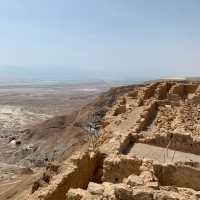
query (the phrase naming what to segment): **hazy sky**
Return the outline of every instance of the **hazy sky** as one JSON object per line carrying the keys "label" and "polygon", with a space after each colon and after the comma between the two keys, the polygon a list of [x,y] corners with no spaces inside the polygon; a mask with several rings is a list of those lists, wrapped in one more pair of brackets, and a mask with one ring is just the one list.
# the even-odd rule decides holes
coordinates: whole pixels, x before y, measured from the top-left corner
{"label": "hazy sky", "polygon": [[123,76],[136,77],[149,77],[179,75],[200,75],[200,0],[0,0],[0,67],[12,68],[16,66],[31,69],[37,69],[39,73],[48,69],[45,73],[54,73],[59,66],[61,74],[70,72],[73,68],[78,72],[89,71],[97,76],[101,75],[117,77]]}

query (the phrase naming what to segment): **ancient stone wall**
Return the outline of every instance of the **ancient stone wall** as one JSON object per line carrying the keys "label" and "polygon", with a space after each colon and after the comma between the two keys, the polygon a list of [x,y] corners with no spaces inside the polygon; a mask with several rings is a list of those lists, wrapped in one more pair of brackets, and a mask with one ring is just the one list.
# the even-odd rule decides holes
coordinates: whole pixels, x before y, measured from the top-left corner
{"label": "ancient stone wall", "polygon": [[154,94],[156,87],[158,84],[159,83],[153,83],[149,85],[148,85],[144,88],[143,89],[142,91],[141,89],[141,95],[143,99],[147,99],[151,98]]}
{"label": "ancient stone wall", "polygon": [[51,181],[49,186],[43,188],[39,188],[34,194],[26,198],[28,199],[33,200],[41,199],[39,200],[54,200],[58,199],[61,200],[65,200],[66,198],[66,193],[69,189],[70,188],[86,188],[89,182],[93,179],[96,172],[98,168],[102,158],[99,154],[90,153],[86,153],[82,154],[80,153],[78,154],[73,156],[63,165],[65,165],[63,171],[54,177]]}
{"label": "ancient stone wall", "polygon": [[152,121],[155,117],[157,113],[157,102],[155,101],[151,101],[148,106],[147,105],[144,109],[144,111],[145,112],[141,113],[141,117],[139,118],[135,127],[135,131],[138,132],[145,130],[151,123]]}
{"label": "ancient stone wall", "polygon": [[199,169],[184,165],[176,165],[172,164],[160,165],[154,164],[154,167],[155,173],[159,181],[162,186],[166,186],[173,185],[179,187],[191,188],[196,190],[200,190],[200,186],[199,182],[200,178],[200,169]]}
{"label": "ancient stone wall", "polygon": [[187,95],[190,94],[195,93],[197,89],[198,85],[199,84],[185,84],[184,86],[184,90]]}
{"label": "ancient stone wall", "polygon": [[195,154],[200,155],[200,143],[199,139],[196,139],[192,137],[188,134],[180,134],[176,133],[170,134],[155,134],[151,137],[143,138],[139,139],[139,142],[149,144],[166,148],[168,145],[168,148],[175,150],[182,151],[187,153],[191,153]]}
{"label": "ancient stone wall", "polygon": [[163,100],[161,99],[166,99],[167,98],[168,88],[168,84],[166,83],[161,83],[156,89],[155,91],[155,95],[154,95],[156,99]]}
{"label": "ancient stone wall", "polygon": [[139,169],[142,163],[142,161],[136,158],[128,157],[123,155],[119,156],[115,155],[110,155],[112,156],[108,156],[104,161],[103,166],[103,174],[102,181],[107,182],[118,183],[122,182],[123,179],[128,177],[130,174],[134,174],[139,175],[140,170]]}
{"label": "ancient stone wall", "polygon": [[[177,187],[184,187],[191,188],[195,190],[200,190],[200,186],[199,182],[200,178],[200,169],[198,168],[192,167],[183,163],[177,164],[176,163],[172,164],[160,164],[141,160],[137,158],[126,156],[112,156],[107,157],[104,161],[103,168],[103,174],[102,181],[106,182],[117,183],[122,183],[125,179],[134,174],[134,175],[142,177],[143,169],[144,171],[144,178],[148,178],[149,174],[153,181],[157,179],[160,185],[165,186],[173,185]],[[150,163],[152,166],[155,174],[155,178],[151,175],[152,171],[147,167],[146,163]],[[143,163],[144,162],[144,167],[143,168]]]}

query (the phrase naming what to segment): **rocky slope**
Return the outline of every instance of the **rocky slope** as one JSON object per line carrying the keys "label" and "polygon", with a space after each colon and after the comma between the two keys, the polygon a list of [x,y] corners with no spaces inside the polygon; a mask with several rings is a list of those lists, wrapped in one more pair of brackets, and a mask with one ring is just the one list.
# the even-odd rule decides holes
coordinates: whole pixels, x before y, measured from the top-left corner
{"label": "rocky slope", "polygon": [[[199,112],[200,98],[200,82],[196,81],[160,81],[141,85],[115,88],[102,95],[92,104],[85,107],[78,112],[68,117],[63,117],[54,121],[48,121],[44,124],[42,129],[35,129],[27,131],[23,139],[28,139],[32,141],[45,141],[45,146],[48,146],[48,153],[57,146],[50,140],[55,141],[54,133],[59,134],[58,144],[62,143],[70,134],[83,138],[88,135],[84,129],[89,119],[87,117],[89,113],[94,113],[101,118],[101,128],[99,137],[95,140],[96,149],[87,148],[87,139],[85,139],[70,152],[70,148],[57,157],[63,158],[56,162],[47,162],[52,159],[46,159],[47,164],[46,169],[30,188],[25,189],[21,192],[17,191],[15,196],[11,196],[6,199],[53,200],[105,199],[118,200],[124,200],[128,199],[139,200],[196,200],[200,199],[200,142],[199,134],[200,120]],[[53,139],[49,140],[44,138],[48,135],[51,135]],[[51,124],[50,129],[44,130],[47,124]],[[73,142],[69,140],[63,144],[69,145]],[[80,151],[73,154],[75,149]],[[52,131],[51,129],[55,129],[60,131]]]}
{"label": "rocky slope", "polygon": [[[57,161],[59,162],[66,159],[73,154],[74,151],[79,150],[83,151],[87,150],[88,135],[85,129],[88,121],[88,117],[91,113],[101,117],[105,114],[108,106],[112,105],[118,92],[119,91],[111,90],[112,96],[110,92],[102,94],[96,101],[80,108],[77,107],[76,110],[68,114],[51,118],[43,122],[42,119],[40,124],[35,120],[34,126],[24,129],[21,125],[19,130],[15,128],[15,133],[12,133],[8,138],[8,133],[2,140],[0,145],[1,149],[0,156],[2,163],[0,161],[0,199],[5,199],[9,198],[13,199],[17,198],[16,195],[25,189],[27,185],[31,185],[43,171],[44,167],[50,162]],[[21,185],[23,187],[19,187],[19,182]],[[17,117],[17,122],[19,121]]]}

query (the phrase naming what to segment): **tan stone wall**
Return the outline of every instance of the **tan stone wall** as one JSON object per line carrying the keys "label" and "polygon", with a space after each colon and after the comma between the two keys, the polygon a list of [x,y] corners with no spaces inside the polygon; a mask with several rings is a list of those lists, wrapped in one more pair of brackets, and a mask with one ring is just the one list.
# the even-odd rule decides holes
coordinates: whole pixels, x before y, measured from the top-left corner
{"label": "tan stone wall", "polygon": [[[190,136],[192,135],[186,134],[182,134],[174,133],[173,135],[173,139],[171,138],[172,134],[167,134],[162,135],[160,134],[156,134],[152,137],[150,137],[143,139],[139,140],[139,142],[149,144],[158,146],[166,148],[169,143],[170,142],[170,144],[169,148],[175,150],[182,151],[187,153],[191,153],[195,154],[200,155],[200,141]],[[171,143],[170,141],[171,140]]]}
{"label": "tan stone wall", "polygon": [[149,125],[150,125],[152,121],[155,117],[157,112],[157,102],[155,101],[151,101],[148,106],[144,109],[144,111],[141,115],[140,119],[138,120],[135,128],[137,133],[138,132],[145,130]]}
{"label": "tan stone wall", "polygon": [[185,84],[184,86],[184,90],[186,94],[196,93],[194,92],[197,90],[198,84]]}
{"label": "tan stone wall", "polygon": [[64,165],[66,165],[64,170],[63,173],[59,173],[58,175],[54,177],[49,186],[44,188],[41,188],[32,195],[28,197],[27,198],[27,199],[32,200],[39,200],[37,199],[44,200],[65,200],[66,198],[66,194],[70,187],[71,188],[86,188],[88,184],[92,179],[97,169],[100,162],[101,156],[98,154],[91,154],[87,153],[81,154],[81,153],[71,157],[69,161]]}
{"label": "tan stone wall", "polygon": [[173,186],[190,188],[197,190],[200,190],[200,169],[198,169],[183,165],[174,165],[170,164],[166,165],[155,165],[154,163],[154,170],[156,175],[159,180],[159,181],[162,186],[166,186],[173,185]]}
{"label": "tan stone wall", "polygon": [[128,177],[129,175],[134,174],[139,175],[140,171],[140,167],[142,163],[142,161],[136,158],[126,156],[122,155],[118,156],[119,155],[113,155],[108,157],[104,160],[103,167],[103,174],[102,181],[107,182],[118,183],[122,182],[123,179]]}
{"label": "tan stone wall", "polygon": [[167,83],[163,83],[161,84],[157,87],[157,88],[155,92],[155,98],[160,100],[165,99],[166,99],[168,91],[168,84]]}
{"label": "tan stone wall", "polygon": [[154,94],[156,88],[158,84],[159,83],[153,83],[153,84],[146,86],[142,91],[142,95],[143,99],[147,99],[151,98]]}

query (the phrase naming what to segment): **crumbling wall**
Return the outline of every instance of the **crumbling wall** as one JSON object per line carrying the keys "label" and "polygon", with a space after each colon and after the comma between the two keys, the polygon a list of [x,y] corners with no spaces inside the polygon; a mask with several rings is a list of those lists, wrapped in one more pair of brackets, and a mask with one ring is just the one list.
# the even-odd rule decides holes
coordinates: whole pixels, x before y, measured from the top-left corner
{"label": "crumbling wall", "polygon": [[169,94],[175,94],[181,97],[185,96],[184,95],[184,85],[182,84],[176,84],[172,86],[169,92]]}
{"label": "crumbling wall", "polygon": [[197,91],[198,84],[185,84],[184,86],[184,90],[187,95],[190,94],[195,93],[196,89]]}
{"label": "crumbling wall", "polygon": [[[191,188],[195,190],[200,190],[200,186],[199,182],[200,178],[200,170],[199,168],[191,167],[190,165],[182,163],[167,164],[163,164],[155,163],[152,162],[152,165],[155,176],[155,180],[158,181],[161,186],[171,186]],[[103,182],[120,183],[124,182],[130,175],[142,176],[142,169],[144,168],[142,164],[147,162],[134,157],[118,155],[113,155],[108,157],[104,160],[103,169],[103,175],[102,180]],[[146,170],[145,172],[145,178],[147,175]],[[150,174],[153,171],[149,171]]]}
{"label": "crumbling wall", "polygon": [[200,190],[200,169],[199,169],[184,165],[176,165],[168,164],[164,165],[154,164],[154,169],[156,176],[159,180],[159,183],[163,186],[169,186],[171,185],[179,187],[191,188],[195,190]]}
{"label": "crumbling wall", "polygon": [[70,190],[67,195],[67,199],[65,200],[95,200],[93,199],[104,200],[187,200],[198,200],[200,196],[200,193],[193,190],[184,188],[183,190],[179,190],[179,188],[175,187],[163,188],[157,189],[152,187],[142,186],[130,187],[129,183],[128,185],[124,183],[116,184],[105,182],[101,184],[90,183],[87,190],[77,189],[70,189]]}
{"label": "crumbling wall", "polygon": [[148,106],[144,109],[144,111],[141,115],[139,120],[136,123],[135,131],[138,132],[142,131],[146,129],[147,129],[147,127],[151,124],[157,113],[157,102],[155,101],[151,101]]}
{"label": "crumbling wall", "polygon": [[53,178],[49,186],[44,188],[42,188],[37,191],[27,199],[32,200],[38,200],[36,199],[45,200],[53,200],[57,199],[61,200],[65,200],[66,196],[65,196],[67,191],[71,188],[81,188],[85,189],[90,181],[94,178],[94,174],[95,174],[99,166],[99,163],[101,163],[102,156],[99,154],[89,153],[85,153],[83,154],[78,154],[71,157],[69,161],[64,165],[66,165],[64,171]]}
{"label": "crumbling wall", "polygon": [[168,134],[153,134],[155,135],[151,137],[143,138],[139,139],[138,142],[154,145],[166,148],[168,145],[168,148],[175,150],[182,151],[187,153],[191,153],[195,154],[200,155],[200,140],[196,139],[198,138],[193,138],[190,134],[186,134],[170,133]]}
{"label": "crumbling wall", "polygon": [[137,158],[125,156],[126,155],[110,155],[112,156],[108,156],[104,161],[103,166],[103,174],[102,181],[115,183],[119,183],[122,182],[123,179],[128,177],[129,175],[134,174],[139,175],[140,171],[140,167],[142,163],[142,161]]}
{"label": "crumbling wall", "polygon": [[117,116],[118,115],[126,112],[126,105],[118,105],[114,111],[113,116]]}
{"label": "crumbling wall", "polygon": [[190,103],[196,104],[200,104],[200,86],[197,86],[197,87],[194,94],[192,96],[189,100]]}
{"label": "crumbling wall", "polygon": [[151,98],[154,94],[156,88],[158,84],[159,83],[153,83],[149,85],[148,85],[140,92],[142,92],[141,96],[142,94],[143,99],[147,99]]}
{"label": "crumbling wall", "polygon": [[186,84],[176,83],[177,84],[173,85],[169,91],[169,96],[168,94],[169,99],[174,100],[176,100],[177,98],[177,100],[185,98],[187,98],[189,94],[194,94],[197,89],[198,85],[196,84],[191,84],[193,83],[189,84],[190,83]]}
{"label": "crumbling wall", "polygon": [[155,95],[154,95],[156,99],[162,100],[167,98],[168,88],[168,83],[166,82],[167,83],[162,83],[159,85],[158,86],[155,91]]}
{"label": "crumbling wall", "polygon": [[113,116],[117,116],[118,115],[126,112],[126,98],[124,97],[120,98],[119,98],[116,105],[115,106],[116,108],[114,110]]}

